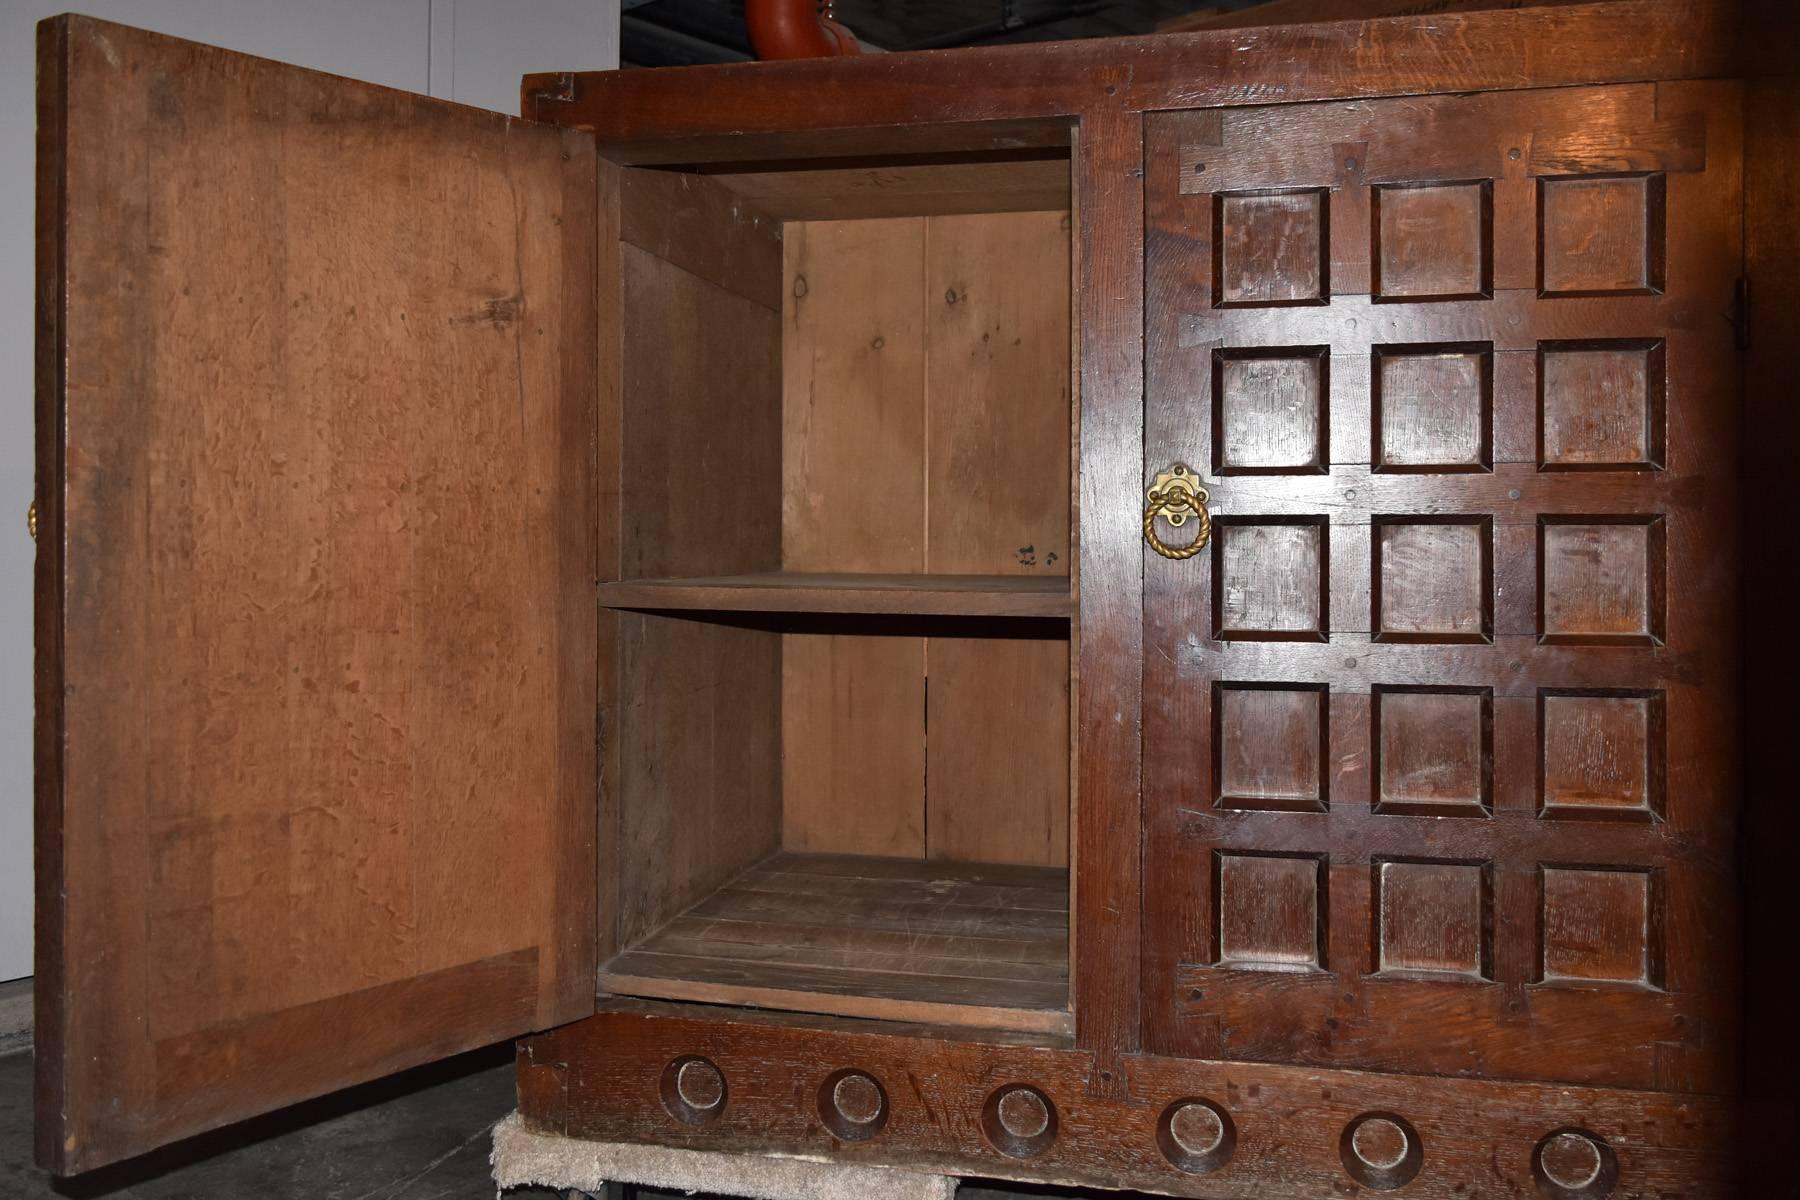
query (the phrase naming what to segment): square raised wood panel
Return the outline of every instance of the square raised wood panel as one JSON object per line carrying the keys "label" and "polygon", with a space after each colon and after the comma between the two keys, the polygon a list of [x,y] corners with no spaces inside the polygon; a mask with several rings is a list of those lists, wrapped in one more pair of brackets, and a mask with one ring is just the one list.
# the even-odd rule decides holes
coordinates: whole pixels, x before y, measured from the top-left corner
{"label": "square raised wood panel", "polygon": [[1327,693],[1325,687],[1219,683],[1214,686],[1213,734],[1215,802],[1220,808],[1319,812],[1327,810]]}
{"label": "square raised wood panel", "polygon": [[1380,516],[1373,519],[1373,636],[1375,641],[1455,643],[1478,643],[1492,640],[1492,519],[1486,516],[1452,516]]}
{"label": "square raised wood panel", "polygon": [[1217,307],[1240,307],[1325,304],[1329,297],[1329,197],[1324,188],[1281,192],[1215,195],[1214,209],[1214,296]]}
{"label": "square raised wood panel", "polygon": [[1546,690],[1539,694],[1540,810],[1547,817],[1599,819],[1648,820],[1661,812],[1664,776],[1663,696],[1654,692]]}
{"label": "square raised wood panel", "polygon": [[1491,809],[1492,742],[1491,690],[1483,688],[1439,689],[1376,686],[1372,698],[1374,805],[1377,812],[1437,816],[1486,816]]}
{"label": "square raised wood panel", "polygon": [[1218,965],[1284,970],[1321,969],[1325,964],[1325,863],[1321,857],[1219,852],[1214,857],[1215,910],[1214,957]]}
{"label": "square raised wood panel", "polygon": [[1540,467],[1546,470],[1656,469],[1665,462],[1665,350],[1661,339],[1540,342],[1538,356],[1538,418]]}
{"label": "square raised wood panel", "polygon": [[1472,979],[1492,978],[1491,889],[1485,865],[1467,862],[1377,860],[1374,866],[1375,970],[1381,974],[1457,976]]}
{"label": "square raised wood panel", "polygon": [[1663,636],[1664,580],[1664,532],[1662,518],[1633,516],[1556,516],[1539,518],[1539,639],[1547,643],[1584,644],[1658,644]]}
{"label": "square raised wood panel", "polygon": [[1302,347],[1267,350],[1219,350],[1214,353],[1214,469],[1219,475],[1317,473],[1328,471],[1329,347]]}
{"label": "square raised wood panel", "polygon": [[1468,472],[1491,470],[1493,351],[1490,342],[1375,346],[1372,376],[1373,470],[1398,472]]}
{"label": "square raised wood panel", "polygon": [[1487,180],[1459,182],[1378,185],[1372,189],[1373,248],[1371,257],[1373,294],[1376,301],[1460,300],[1488,298],[1492,293],[1492,184]]}
{"label": "square raised wood panel", "polygon": [[1659,174],[1548,177],[1539,179],[1539,291],[1545,296],[1583,296],[1617,294],[1653,294],[1662,291],[1665,253],[1665,178]]}
{"label": "square raised wood panel", "polygon": [[1545,865],[1540,872],[1542,957],[1541,976],[1542,982],[1621,983],[1652,987],[1660,986],[1661,958],[1661,923],[1655,878],[1649,870]]}
{"label": "square raised wood panel", "polygon": [[1309,518],[1234,518],[1215,521],[1212,535],[1215,637],[1228,640],[1327,641],[1328,529],[1325,517]]}

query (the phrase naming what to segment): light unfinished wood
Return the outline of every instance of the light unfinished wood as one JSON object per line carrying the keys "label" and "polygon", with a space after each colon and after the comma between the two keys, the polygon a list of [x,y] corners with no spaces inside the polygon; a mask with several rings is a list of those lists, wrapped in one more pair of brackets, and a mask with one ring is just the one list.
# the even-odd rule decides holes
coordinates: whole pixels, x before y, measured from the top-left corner
{"label": "light unfinished wood", "polygon": [[927,853],[933,859],[984,861],[1065,867],[1069,852],[1069,642],[1059,639],[929,638]]}
{"label": "light unfinished wood", "polygon": [[[997,571],[1028,577],[1067,570],[1070,559],[1070,470],[1071,426],[1069,213],[1045,212],[934,217],[927,222],[926,268],[927,564],[932,571]],[[927,856],[1064,866],[1068,860],[1069,656],[1063,642],[936,637],[927,640]],[[997,720],[1008,732],[994,737]]]}
{"label": "light unfinished wood", "polygon": [[[924,569],[923,220],[789,223],[784,234],[786,281],[783,315],[783,478],[782,567],[789,571],[919,572]],[[923,646],[919,638],[790,634],[783,639],[782,678],[784,844],[788,849],[919,856],[924,850]]]}
{"label": "light unfinished wood", "polygon": [[[1067,213],[988,213],[911,220],[789,223],[784,561],[791,572],[798,553],[837,571],[877,553],[927,570],[1063,578],[1070,554],[1069,238]],[[784,662],[786,844],[790,848],[1058,864],[1067,862],[1068,647],[1053,642],[1005,642],[973,637],[912,638],[912,650],[890,639],[789,637]],[[840,534],[846,520],[866,503],[857,491],[874,456],[861,427],[843,416],[871,409],[891,421],[896,379],[917,389],[909,399],[922,438],[918,459],[877,464],[882,478],[906,477],[880,518],[860,518],[877,533],[920,488],[919,528],[884,540],[883,549]],[[881,728],[924,744],[916,793],[885,782],[876,796],[860,794],[853,813],[835,799],[876,774],[868,768],[871,753],[891,768],[900,751],[871,750],[865,737],[846,744],[843,733]],[[907,342],[858,326],[855,304],[887,308],[904,289],[921,305]],[[848,319],[835,306],[812,307],[822,285],[835,294],[875,265],[897,277],[908,258],[914,275],[876,284],[880,297],[853,301]],[[1039,615],[1024,609],[900,597],[894,611]],[[991,737],[988,714],[1024,702],[1020,735],[1001,744]],[[873,376],[867,358],[907,361]],[[917,704],[904,675],[923,675]],[[1042,596],[1038,585],[1016,584],[1020,594]],[[858,611],[839,598],[829,611]]]}
{"label": "light unfinished wood", "polygon": [[601,968],[601,988],[615,994],[786,1009],[792,1011],[1053,1033],[1067,1033],[1068,874],[1059,870],[782,853],[757,865]]}
{"label": "light unfinished wood", "polygon": [[782,571],[730,576],[625,580],[601,585],[598,596],[603,607],[622,609],[1025,617],[1064,618],[1071,609],[1067,576],[839,574]]}

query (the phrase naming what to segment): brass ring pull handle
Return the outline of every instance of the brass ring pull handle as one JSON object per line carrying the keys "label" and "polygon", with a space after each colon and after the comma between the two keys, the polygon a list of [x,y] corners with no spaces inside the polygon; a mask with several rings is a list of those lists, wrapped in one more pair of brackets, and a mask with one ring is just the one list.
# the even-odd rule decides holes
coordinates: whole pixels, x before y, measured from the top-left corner
{"label": "brass ring pull handle", "polygon": [[[1147,492],[1143,527],[1144,539],[1160,556],[1175,560],[1185,560],[1199,553],[1210,540],[1211,523],[1206,504],[1209,498],[1208,490],[1201,486],[1198,477],[1185,464],[1175,463],[1166,471],[1158,474]],[[1197,517],[1198,534],[1190,544],[1178,547],[1170,546],[1161,539],[1155,528],[1156,518],[1161,517],[1174,529],[1185,524],[1190,516]]]}

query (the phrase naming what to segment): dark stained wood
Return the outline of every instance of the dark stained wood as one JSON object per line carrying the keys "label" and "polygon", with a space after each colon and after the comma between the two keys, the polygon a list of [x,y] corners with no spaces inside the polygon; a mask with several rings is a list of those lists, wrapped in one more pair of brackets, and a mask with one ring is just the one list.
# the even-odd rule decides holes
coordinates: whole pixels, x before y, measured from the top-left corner
{"label": "dark stained wood", "polygon": [[594,940],[595,163],[592,139],[73,16],[43,26],[40,364],[41,502],[54,549],[39,558],[41,618],[39,793],[42,1047],[40,1160],[60,1173],[93,1167],[185,1135],[454,1051],[591,1013]]}
{"label": "dark stained wood", "polygon": [[996,881],[991,868],[940,862],[777,854],[733,879],[715,894],[601,967],[600,986],[609,993],[844,1015],[1045,1032],[1068,1032],[1068,894],[1066,871],[1013,867]]}
{"label": "dark stained wood", "polygon": [[[447,711],[420,682],[407,694],[456,738],[508,781],[466,799],[485,815],[475,920],[528,922],[543,895],[557,930],[257,1014],[202,955],[114,956],[98,968],[200,964],[152,1069],[91,1040],[66,987],[43,1003],[42,1111],[96,1112],[71,1063],[121,1062],[125,1112],[178,1111],[196,1127],[321,1081],[314,1058],[280,1051],[333,1039],[374,1072],[592,1005],[595,975],[559,969],[582,937],[615,986],[708,1002],[694,1009],[621,997],[521,1053],[521,1108],[540,1127],[586,1136],[1209,1196],[1424,1195],[1737,1196],[1736,1145],[1787,1186],[1795,1041],[1787,1010],[1793,809],[1784,761],[1791,400],[1794,92],[1784,80],[1752,85],[1748,190],[1736,191],[1743,115],[1730,77],[1742,27],[1734,0],[1618,0],[1136,40],[526,81],[527,112],[596,133],[560,142],[562,215],[598,199],[596,247],[572,232],[558,298],[453,326],[467,275],[324,328],[294,309],[314,358],[264,355],[252,330],[209,377],[168,355],[95,386],[60,349],[96,319],[146,342],[112,295],[69,294],[61,223],[41,225],[40,480],[127,467],[109,501],[209,480],[239,517],[300,472],[229,473],[266,459],[229,396],[240,359],[315,370],[293,397],[358,368],[380,385],[413,360],[365,337],[396,308],[426,323],[432,399],[360,433],[345,403],[336,447],[404,446],[416,411],[447,421],[400,508],[378,453],[334,491],[349,524],[434,507],[405,537],[454,542],[503,585],[434,591],[445,636],[405,660],[430,684],[536,661],[484,621],[508,598],[545,618],[542,654],[575,664],[523,734],[466,687]],[[170,924],[194,909],[121,900],[144,877],[182,903],[210,889],[260,903],[288,861],[255,835],[235,857],[108,856],[105,892],[64,869],[93,809],[64,828],[60,780],[175,779],[162,797],[221,792],[268,662],[309,648],[250,639],[216,713],[171,706],[179,754],[116,722],[97,774],[68,731],[84,697],[194,694],[135,645],[193,646],[191,629],[100,619],[72,604],[96,578],[148,578],[139,612],[172,598],[153,572],[83,574],[77,550],[108,525],[211,552],[256,601],[306,557],[279,522],[233,541],[185,511],[86,521],[73,493],[46,495],[39,587],[40,942],[53,979],[93,957],[69,938],[62,892]],[[467,171],[467,134],[424,157],[358,107],[260,109],[312,157],[300,220],[369,176],[336,164],[369,148],[414,182]],[[108,140],[106,169],[134,181],[149,153],[187,154],[194,176],[173,225],[270,194],[268,173],[220,170],[214,121],[256,102],[238,80],[209,105],[145,104],[182,136]],[[198,303],[163,286],[170,250],[255,298],[291,269],[245,258],[273,235],[219,221],[119,259],[182,324]],[[477,348],[530,332],[569,379],[599,370],[591,407],[565,403],[543,421],[470,423],[481,397],[529,396]],[[1155,558],[1136,540],[1146,481],[1180,459],[1213,488],[1214,545],[1186,564]],[[422,279],[472,253],[504,261],[514,215],[473,183],[424,228],[471,222],[466,237],[357,259]],[[517,768],[520,747],[576,744],[564,782],[598,764],[589,806],[507,841],[551,784]],[[1737,335],[1750,338],[1751,634],[1737,630]],[[835,1141],[824,1076],[850,1067],[884,1080],[891,1120],[873,1140]],[[843,217],[891,217],[917,251],[783,268]],[[672,1058],[713,1058],[731,1099],[710,1125],[675,1120],[658,1087]],[[1021,232],[1069,207],[1070,374],[1048,315],[1062,264]],[[142,403],[175,381],[209,423],[168,448]],[[1792,14],[1754,0],[1761,69],[1791,70]],[[330,592],[265,607],[264,627],[332,624]],[[283,751],[324,762],[333,734],[300,706]],[[84,144],[49,113],[42,196],[65,193],[62,147]],[[850,847],[863,834],[901,858],[770,855],[787,840]],[[67,25],[53,25],[44,95],[81,109],[65,80]],[[1072,871],[924,863],[926,855],[1054,861],[1065,841]],[[452,923],[465,885],[425,864],[419,885]],[[65,415],[108,414],[110,443],[61,441]],[[805,583],[781,571],[906,573],[902,584]],[[552,520],[532,513],[581,460],[590,474]],[[1736,755],[1753,747],[1747,842],[1739,837]],[[1037,1106],[1057,1122],[1045,1141],[1006,1131]],[[1735,298],[1741,199],[1753,298]],[[511,129],[509,153],[551,157],[540,131]],[[65,670],[98,652],[115,665],[65,689]],[[450,820],[427,848],[454,856],[471,826]],[[469,759],[449,751],[419,766],[443,780]],[[321,944],[270,947],[307,968]],[[1070,831],[1048,820],[1073,782]],[[347,245],[377,217],[354,205]],[[333,756],[367,776],[389,760]],[[971,582],[1003,571],[1057,582]],[[43,1161],[67,1159],[46,1122]],[[1727,1100],[1747,1066],[1750,1106]],[[140,1147],[180,1130],[133,1128]]]}
{"label": "dark stained wood", "polygon": [[[1242,9],[1222,11],[1216,8],[1205,8],[1160,22],[1157,27],[1159,32],[1170,33],[1276,24],[1297,24],[1372,17],[1440,13],[1517,6],[1512,0],[1267,0]],[[1534,0],[1534,4],[1583,3],[1589,0]]]}
{"label": "dark stained wood", "polygon": [[[1140,949],[1141,823],[1139,711],[1142,676],[1142,576],[1139,523],[1144,427],[1142,360],[1146,294],[1143,286],[1144,124],[1138,115],[1106,108],[1084,119],[1076,144],[1075,359],[1079,393],[1075,643],[1073,877],[1073,996],[1078,1044],[1096,1057],[1089,1085],[1096,1096],[1118,1098],[1126,1086],[1122,1057],[1140,1046],[1140,993],[1137,976]],[[1126,81],[1124,72],[1102,71],[1091,80],[1104,92]]]}
{"label": "dark stained wood", "polygon": [[[1721,1199],[1739,1194],[1729,1181],[1733,1115],[1729,1103],[1709,1098],[1469,1079],[1436,1079],[1132,1054],[1121,1061],[1129,1082],[1114,1098],[1092,1095],[1091,1080],[1099,1065],[1090,1053],[1049,1043],[1004,1044],[990,1032],[974,1043],[952,1031],[913,1031],[883,1023],[613,1001],[595,1018],[521,1043],[519,1109],[533,1128],[577,1137],[896,1165],[961,1175],[1053,1182],[1095,1190],[1125,1188],[1196,1197],[1311,1197],[1351,1193],[1339,1145],[1352,1121],[1375,1112],[1406,1120],[1424,1144],[1422,1169],[1403,1194],[1446,1200],[1470,1196],[1476,1170],[1481,1194],[1537,1196],[1532,1148],[1558,1128],[1583,1128],[1602,1139],[1620,1162],[1619,1196],[1681,1195]],[[1159,1145],[1159,1122],[1175,1101],[1204,1097],[1230,1118],[1236,1135],[1228,1161],[1210,1174],[1187,1174],[1173,1166]],[[882,1134],[866,1142],[839,1142],[822,1123],[814,1097],[825,1076],[844,1067],[868,1072],[884,1084],[891,1110]],[[990,1095],[1015,1082],[1037,1088],[1057,1110],[1057,1132],[1037,1157],[1019,1160],[1004,1153],[984,1133],[980,1114]],[[665,1067],[682,1054],[705,1056],[726,1078],[730,1099],[716,1120],[698,1127],[678,1121],[665,1110],[657,1090]]]}
{"label": "dark stained wood", "polygon": [[[535,107],[540,119],[594,129],[606,153],[624,163],[765,160],[793,155],[902,153],[917,146],[923,125],[941,149],[979,149],[998,144],[1042,145],[1055,120],[1109,106],[1144,111],[1404,94],[1718,76],[1731,73],[1737,27],[1732,0],[1614,0],[1604,5],[1415,16],[1164,36],[675,69],[642,73],[582,72],[526,77],[525,90],[558,93]],[[731,95],[728,136],[711,96]],[[984,122],[1025,123],[984,133]],[[1005,83],[971,88],[971,80]]]}
{"label": "dark stained wood", "polygon": [[[1733,84],[1665,84],[1167,115],[1152,122],[1149,153],[1147,473],[1170,461],[1232,463],[1253,420],[1260,446],[1293,445],[1248,471],[1211,481],[1215,548],[1183,564],[1146,554],[1146,881],[1146,911],[1146,1041],[1152,1051],[1201,1057],[1725,1093],[1736,1078],[1739,978],[1732,938],[1736,808],[1732,631],[1736,510],[1735,364],[1730,324],[1688,314],[1729,312],[1739,247],[1741,93]],[[1217,364],[1281,360],[1325,354],[1315,386],[1262,385],[1288,402],[1253,409]],[[1274,223],[1227,203],[1329,194],[1328,220]],[[1329,454],[1305,453],[1328,426]]]}
{"label": "dark stained wood", "polygon": [[1745,1120],[1753,1133],[1743,1141],[1751,1181],[1777,1192],[1791,1174],[1788,1131],[1800,1126],[1800,1104],[1792,1082],[1800,1073],[1800,1025],[1781,998],[1794,984],[1793,935],[1797,904],[1789,849],[1800,839],[1800,808],[1789,802],[1792,761],[1784,698],[1800,669],[1800,644],[1792,635],[1791,597],[1800,592],[1800,561],[1792,554],[1763,552],[1788,537],[1785,516],[1800,509],[1800,475],[1793,470],[1790,449],[1800,437],[1800,413],[1791,402],[1793,349],[1800,339],[1800,165],[1800,55],[1800,10],[1767,1],[1753,5],[1758,33],[1753,48],[1774,74],[1747,85],[1745,206],[1748,311],[1741,314],[1746,342],[1744,426],[1745,505],[1743,583],[1745,601],[1743,742],[1746,758],[1744,838],[1746,1002]]}
{"label": "dark stained wood", "polygon": [[829,574],[785,571],[732,576],[667,579],[636,579],[603,584],[598,592],[602,606],[625,609],[993,616],[1067,617],[1071,608],[1068,578],[1051,576],[988,575]]}

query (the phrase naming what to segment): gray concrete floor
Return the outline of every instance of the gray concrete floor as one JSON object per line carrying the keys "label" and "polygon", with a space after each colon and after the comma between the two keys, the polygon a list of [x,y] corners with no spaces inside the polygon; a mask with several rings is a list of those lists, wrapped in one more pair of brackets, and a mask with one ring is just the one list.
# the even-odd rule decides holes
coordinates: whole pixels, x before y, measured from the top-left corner
{"label": "gray concrete floor", "polygon": [[[0,1056],[0,1196],[8,1200],[51,1200],[55,1197],[124,1200],[486,1200],[496,1196],[488,1165],[491,1126],[514,1107],[511,1044],[464,1056],[198,1138],[138,1160],[57,1183],[31,1165],[31,1057],[28,1052]],[[509,1192],[507,1200],[536,1200],[559,1194],[534,1190]]]}

